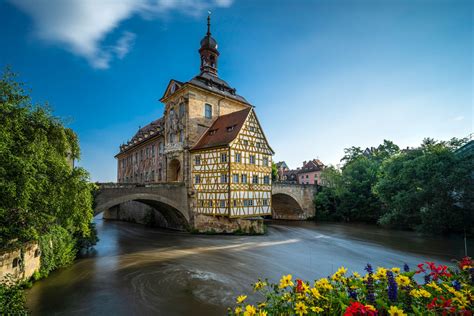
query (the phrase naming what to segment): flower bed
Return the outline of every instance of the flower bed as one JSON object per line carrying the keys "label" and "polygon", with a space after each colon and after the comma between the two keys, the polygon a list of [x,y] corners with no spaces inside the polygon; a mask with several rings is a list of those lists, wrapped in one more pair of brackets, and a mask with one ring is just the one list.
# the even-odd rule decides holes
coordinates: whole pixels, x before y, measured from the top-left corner
{"label": "flower bed", "polygon": [[[317,280],[312,284],[299,279],[294,280],[291,274],[283,276],[278,284],[272,284],[267,281],[260,280],[253,285],[254,291],[264,297],[258,304],[247,304],[247,295],[237,297],[235,306],[229,309],[228,315],[260,316],[269,315],[342,315],[346,316],[357,315],[472,315],[473,289],[473,278],[474,270],[472,258],[466,257],[459,262],[457,267],[449,268],[443,265],[436,265],[432,262],[420,263],[413,272],[406,263],[403,268],[389,268],[378,267],[374,269],[369,263],[365,268],[366,274],[362,276],[356,272],[349,274],[346,268],[341,267],[332,276]],[[418,274],[423,275],[423,284],[418,283],[413,277]]]}

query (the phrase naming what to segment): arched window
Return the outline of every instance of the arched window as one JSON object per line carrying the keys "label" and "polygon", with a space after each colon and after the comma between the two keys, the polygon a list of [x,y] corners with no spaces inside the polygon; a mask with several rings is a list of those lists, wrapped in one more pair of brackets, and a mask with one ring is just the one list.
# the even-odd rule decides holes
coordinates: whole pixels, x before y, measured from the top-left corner
{"label": "arched window", "polygon": [[205,118],[211,119],[212,117],[212,105],[208,104],[205,104]]}

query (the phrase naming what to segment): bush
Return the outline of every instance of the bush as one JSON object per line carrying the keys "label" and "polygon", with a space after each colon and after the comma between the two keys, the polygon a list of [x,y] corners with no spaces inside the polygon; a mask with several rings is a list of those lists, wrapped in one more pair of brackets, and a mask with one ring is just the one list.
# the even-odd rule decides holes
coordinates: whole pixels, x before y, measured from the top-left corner
{"label": "bush", "polygon": [[55,224],[46,235],[40,236],[39,243],[42,255],[41,256],[41,262],[40,273],[42,277],[46,277],[51,271],[71,264],[75,258],[77,251],[75,239],[70,234],[67,230]]}
{"label": "bush", "polygon": [[27,315],[27,310],[25,306],[26,301],[24,291],[22,285],[17,281],[13,281],[13,277],[8,276],[6,280],[3,280],[4,283],[0,283],[0,315]]}
{"label": "bush", "polygon": [[[390,269],[379,267],[374,271],[370,263],[364,268],[367,272],[363,277],[355,272],[351,275],[347,275],[347,269],[342,267],[330,277],[320,279],[315,281],[312,286],[307,282],[297,279],[294,283],[291,275],[283,276],[278,284],[273,284],[260,280],[253,285],[255,291],[265,298],[256,304],[245,303],[247,295],[239,295],[236,300],[236,306],[228,309],[228,315],[242,315],[246,316],[261,315],[342,315],[346,316],[357,315],[459,315],[472,315],[473,301],[474,297],[473,288],[473,280],[474,268],[472,259],[466,256],[458,264],[458,268],[453,268],[428,262],[419,264],[417,269],[412,272],[406,263],[403,268],[394,268]],[[420,284],[415,279],[415,275],[423,276],[424,283]]]}

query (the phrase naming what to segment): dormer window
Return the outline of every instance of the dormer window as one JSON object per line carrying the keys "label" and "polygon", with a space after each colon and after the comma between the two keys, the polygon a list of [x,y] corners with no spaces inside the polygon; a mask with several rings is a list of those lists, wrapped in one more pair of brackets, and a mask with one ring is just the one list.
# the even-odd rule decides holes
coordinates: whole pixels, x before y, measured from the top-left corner
{"label": "dormer window", "polygon": [[213,129],[211,130],[207,133],[211,136],[216,134],[217,130],[218,129]]}
{"label": "dormer window", "polygon": [[236,126],[235,124],[231,126],[228,126],[227,128],[227,132],[230,132],[234,130]]}
{"label": "dormer window", "polygon": [[212,118],[212,105],[208,104],[205,104],[205,118],[210,119]]}

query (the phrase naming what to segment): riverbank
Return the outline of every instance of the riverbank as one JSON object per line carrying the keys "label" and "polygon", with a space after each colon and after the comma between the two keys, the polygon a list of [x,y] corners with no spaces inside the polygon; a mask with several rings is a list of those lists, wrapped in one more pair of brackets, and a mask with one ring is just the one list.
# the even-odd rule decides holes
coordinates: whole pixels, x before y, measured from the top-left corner
{"label": "riverbank", "polygon": [[405,263],[413,266],[423,261],[433,261],[450,265],[450,259],[459,258],[464,249],[457,239],[427,239],[410,232],[389,231],[365,225],[353,225],[304,222],[269,222],[267,234],[262,236],[194,235],[187,233],[146,228],[142,225],[118,222],[105,222],[101,219],[96,219],[100,241],[92,253],[76,261],[73,265],[51,273],[49,277],[36,283],[27,293],[27,307],[36,315],[59,313],[103,314],[108,313],[120,315],[132,314],[201,315],[222,315],[226,313],[226,307],[232,305],[235,295],[249,292],[252,283],[259,278],[268,278],[276,282],[282,274],[293,273],[294,277],[311,280],[331,274],[342,264],[352,271],[360,271],[369,261],[374,266],[399,266]]}

